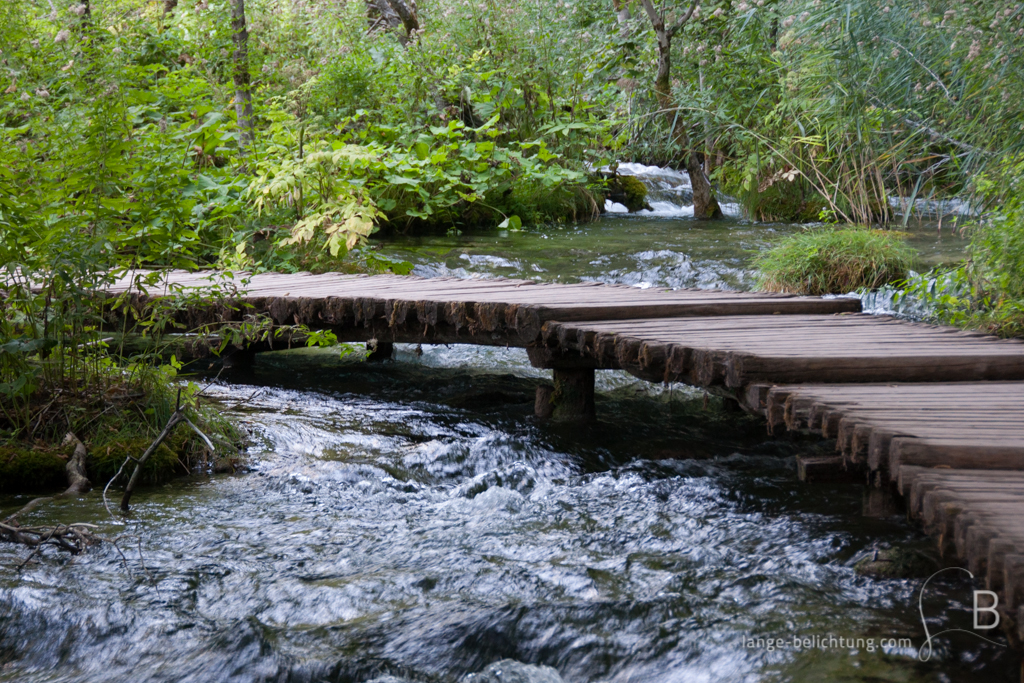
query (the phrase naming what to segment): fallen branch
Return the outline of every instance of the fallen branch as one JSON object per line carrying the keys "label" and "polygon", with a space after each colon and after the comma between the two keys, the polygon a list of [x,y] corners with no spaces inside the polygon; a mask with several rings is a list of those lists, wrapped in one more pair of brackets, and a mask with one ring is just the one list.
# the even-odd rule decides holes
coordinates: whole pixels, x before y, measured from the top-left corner
{"label": "fallen branch", "polygon": [[45,545],[51,545],[75,555],[85,551],[88,546],[98,543],[99,539],[93,535],[91,529],[98,528],[94,525],[82,523],[66,525],[20,527],[17,522],[6,522],[0,523],[0,540],[20,544],[34,549],[18,568],[24,567]]}
{"label": "fallen branch", "polygon": [[107,510],[111,514],[106,495],[108,489],[122,474],[130,461],[135,461],[136,465],[123,494],[120,507],[123,512],[129,511],[130,499],[140,477],[142,467],[172,431],[174,427],[183,422],[193,429],[204,441],[211,451],[215,450],[213,442],[185,416],[185,407],[180,404],[181,390],[179,389],[177,397],[176,407],[162,431],[138,460],[129,454],[117,472],[104,489],[103,496],[104,504]]}

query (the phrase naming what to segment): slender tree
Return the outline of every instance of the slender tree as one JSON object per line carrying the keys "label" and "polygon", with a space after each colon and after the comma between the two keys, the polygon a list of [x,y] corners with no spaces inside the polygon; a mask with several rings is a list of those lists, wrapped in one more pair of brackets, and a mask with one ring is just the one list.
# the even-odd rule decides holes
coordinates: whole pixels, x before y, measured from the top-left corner
{"label": "slender tree", "polygon": [[252,123],[253,111],[251,99],[248,51],[248,36],[245,13],[245,0],[231,0],[233,40],[235,47],[233,58],[234,63],[233,76],[235,91],[234,101],[240,134],[240,147],[243,151],[251,146],[253,139]]}
{"label": "slender tree", "polygon": [[715,219],[723,215],[713,192],[698,151],[692,146],[684,115],[675,104],[671,90],[671,43],[673,38],[693,16],[699,0],[693,0],[685,14],[670,26],[666,26],[666,13],[655,6],[653,0],[642,0],[642,4],[656,34],[658,49],[657,71],[654,90],[659,106],[669,122],[672,141],[684,150],[686,170],[690,178],[693,191],[694,213],[696,219]]}

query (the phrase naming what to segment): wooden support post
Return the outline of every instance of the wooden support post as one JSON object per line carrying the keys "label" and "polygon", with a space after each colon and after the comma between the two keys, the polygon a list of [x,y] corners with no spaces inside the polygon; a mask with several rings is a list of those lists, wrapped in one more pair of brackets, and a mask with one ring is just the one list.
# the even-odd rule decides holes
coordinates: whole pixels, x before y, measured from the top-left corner
{"label": "wooden support post", "polygon": [[867,486],[864,491],[863,506],[863,517],[882,519],[896,515],[900,513],[900,504],[892,489],[888,486],[879,487]]}
{"label": "wooden support post", "polygon": [[586,421],[595,419],[594,390],[595,378],[594,369],[557,369],[553,369],[554,388],[550,396],[551,411],[550,416],[554,421]]}
{"label": "wooden support post", "polygon": [[554,391],[554,386],[548,384],[538,385],[536,389],[535,408],[535,416],[542,419],[547,419],[551,418],[554,410],[554,406],[552,402],[552,398]]}
{"label": "wooden support post", "polygon": [[859,472],[848,470],[845,466],[842,456],[807,456],[801,455],[796,457],[797,463],[798,477],[802,482],[809,483],[832,482],[848,482],[853,483],[863,481],[863,475]]}
{"label": "wooden support post", "polygon": [[389,342],[383,342],[372,340],[365,345],[370,353],[367,357],[367,361],[372,362],[378,362],[392,359],[394,352],[394,344]]}

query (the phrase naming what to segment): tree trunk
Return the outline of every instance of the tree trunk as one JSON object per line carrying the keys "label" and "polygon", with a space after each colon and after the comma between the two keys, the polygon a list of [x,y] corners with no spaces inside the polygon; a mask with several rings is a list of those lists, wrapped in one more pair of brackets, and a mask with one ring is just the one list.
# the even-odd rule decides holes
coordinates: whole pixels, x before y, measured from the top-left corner
{"label": "tree trunk", "polygon": [[371,30],[383,20],[390,28],[397,28],[400,24],[404,29],[407,35],[399,38],[403,45],[407,44],[409,40],[414,38],[415,34],[420,28],[415,0],[366,0],[367,6],[371,20]]}
{"label": "tree trunk", "polygon": [[387,0],[366,0],[371,32],[382,20],[390,28],[396,28],[402,24],[400,17],[395,12]]}
{"label": "tree trunk", "polygon": [[406,31],[407,37],[410,39],[414,38],[414,35],[420,28],[415,0],[388,0],[388,2],[395,13],[399,16]]}
{"label": "tree trunk", "polygon": [[693,148],[682,115],[676,106],[671,93],[671,40],[674,34],[689,18],[693,10],[678,24],[671,29],[666,28],[664,16],[655,9],[651,0],[643,0],[643,5],[651,21],[656,34],[658,49],[657,71],[654,90],[660,108],[665,114],[670,125],[672,142],[683,149],[686,159],[685,166],[692,185],[695,218],[701,220],[721,218],[722,213],[703,168],[703,164],[697,150]]}
{"label": "tree trunk", "polygon": [[617,16],[617,22],[619,25],[620,36],[624,36],[628,34],[628,23],[631,19],[631,15],[628,4],[628,0],[613,0],[613,7]]}
{"label": "tree trunk", "polygon": [[164,14],[172,14],[176,8],[178,4],[178,0],[164,0]]}
{"label": "tree trunk", "polygon": [[251,146],[253,139],[252,125],[253,111],[251,100],[249,64],[248,59],[248,35],[245,14],[245,0],[231,0],[233,40],[235,47],[233,58],[234,68],[233,78],[235,87],[234,101],[240,134],[239,145],[243,154]]}

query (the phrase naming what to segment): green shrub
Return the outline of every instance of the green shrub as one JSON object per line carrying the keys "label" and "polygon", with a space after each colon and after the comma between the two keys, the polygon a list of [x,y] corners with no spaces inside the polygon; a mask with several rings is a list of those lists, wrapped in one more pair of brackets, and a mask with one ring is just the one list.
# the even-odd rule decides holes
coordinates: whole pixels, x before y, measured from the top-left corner
{"label": "green shrub", "polygon": [[915,253],[904,241],[905,234],[898,232],[852,227],[841,229],[815,229],[787,237],[755,259],[754,264],[758,271],[758,287],[763,290],[816,295],[846,293],[862,288],[872,289],[907,278]]}
{"label": "green shrub", "polygon": [[976,182],[983,193],[1002,193],[991,199],[1004,202],[999,210],[971,229],[970,260],[956,269],[939,269],[923,275],[916,275],[899,284],[893,300],[918,311],[921,316],[935,322],[982,330],[1005,337],[1024,337],[1024,200],[1020,199],[1024,175],[1024,167],[1011,167],[997,182],[992,178],[981,177]]}
{"label": "green shrub", "polygon": [[309,91],[308,107],[312,113],[324,116],[326,120],[334,123],[347,116],[352,116],[358,109],[374,109],[378,104],[378,98],[373,81],[376,77],[373,59],[364,51],[353,51],[328,63],[318,78],[305,86]]}
{"label": "green shrub", "polygon": [[759,185],[741,188],[738,196],[746,214],[755,220],[769,222],[810,222],[817,221],[822,210],[827,208],[827,203],[803,181],[798,178],[793,181],[788,181],[780,178],[771,183],[763,182]]}
{"label": "green shrub", "polygon": [[976,276],[982,287],[989,290],[998,299],[1024,300],[1024,201],[1017,200],[1004,207],[1002,214],[973,230],[971,237],[970,251]]}

